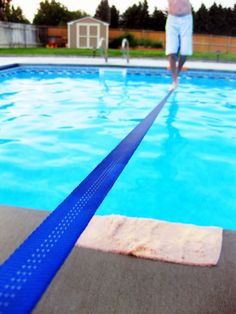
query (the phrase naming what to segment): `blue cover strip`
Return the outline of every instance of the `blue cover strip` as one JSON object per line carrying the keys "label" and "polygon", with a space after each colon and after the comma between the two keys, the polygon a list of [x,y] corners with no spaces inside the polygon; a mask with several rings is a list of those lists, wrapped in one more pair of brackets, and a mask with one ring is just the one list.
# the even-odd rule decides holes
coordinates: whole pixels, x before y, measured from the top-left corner
{"label": "blue cover strip", "polygon": [[0,313],[27,313],[32,310],[63,263],[96,211],[124,168],[158,115],[172,91],[170,91],[162,101],[150,112],[146,118],[137,125],[118,145],[80,184],[42,223],[0,267]]}

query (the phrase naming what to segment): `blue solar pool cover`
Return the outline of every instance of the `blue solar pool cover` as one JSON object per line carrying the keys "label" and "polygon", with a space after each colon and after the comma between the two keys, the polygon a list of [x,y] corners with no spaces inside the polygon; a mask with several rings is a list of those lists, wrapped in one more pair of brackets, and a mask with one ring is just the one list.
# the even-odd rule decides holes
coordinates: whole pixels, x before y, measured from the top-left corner
{"label": "blue solar pool cover", "polygon": [[136,149],[151,126],[172,92],[173,91],[169,91],[165,98],[149,113],[147,117],[136,126],[120,143],[80,184],[45,220],[0,267],[0,313],[29,313],[34,307],[63,263],[96,211],[126,165]]}

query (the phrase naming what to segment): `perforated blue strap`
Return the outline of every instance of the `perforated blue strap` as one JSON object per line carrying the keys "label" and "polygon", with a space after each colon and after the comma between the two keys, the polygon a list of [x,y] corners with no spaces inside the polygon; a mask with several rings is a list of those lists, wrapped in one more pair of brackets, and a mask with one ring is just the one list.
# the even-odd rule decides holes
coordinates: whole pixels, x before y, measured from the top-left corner
{"label": "perforated blue strap", "polygon": [[5,262],[0,268],[0,313],[27,313],[32,310],[62,264],[72,249],[77,240],[86,227],[90,220],[126,165],[134,152],[151,126],[170,95],[172,90],[167,95],[152,112],[127,135],[120,143],[80,184],[45,220],[23,243]]}

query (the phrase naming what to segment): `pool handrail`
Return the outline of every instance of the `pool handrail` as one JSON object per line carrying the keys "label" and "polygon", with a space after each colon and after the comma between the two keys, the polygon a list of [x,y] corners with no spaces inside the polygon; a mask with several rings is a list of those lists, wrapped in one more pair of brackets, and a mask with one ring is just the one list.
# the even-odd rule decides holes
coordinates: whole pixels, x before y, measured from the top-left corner
{"label": "pool handrail", "polygon": [[[105,62],[109,61],[108,60],[108,49],[106,43],[105,38],[102,37],[99,42],[98,45],[97,49],[98,48],[100,52],[100,57],[104,57],[105,58]],[[104,46],[103,43],[105,43],[105,47],[102,46]],[[103,53],[104,50],[104,55]]]}
{"label": "pool handrail", "polygon": [[127,38],[123,38],[121,46],[122,48],[122,58],[125,58],[125,56],[128,64],[129,62],[130,57],[129,54],[129,42]]}

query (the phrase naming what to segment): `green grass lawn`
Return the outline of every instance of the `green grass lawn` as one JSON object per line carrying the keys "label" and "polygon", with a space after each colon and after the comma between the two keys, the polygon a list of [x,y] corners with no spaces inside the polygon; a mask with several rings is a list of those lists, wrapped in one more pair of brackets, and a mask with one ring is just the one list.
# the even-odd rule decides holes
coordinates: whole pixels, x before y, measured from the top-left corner
{"label": "green grass lawn", "polygon": [[[0,56],[44,56],[93,56],[94,54],[99,57],[99,50],[94,51],[91,49],[84,49],[62,48],[0,48]],[[147,50],[149,49],[142,50],[130,49],[130,57],[141,58],[166,58],[164,50]],[[188,59],[193,60],[209,60],[216,61],[217,57],[216,53],[194,52],[194,54]],[[219,57],[219,61],[230,62],[236,62],[236,54],[230,53],[222,53]],[[121,54],[121,49],[109,49],[108,57],[121,57],[122,53]]]}

